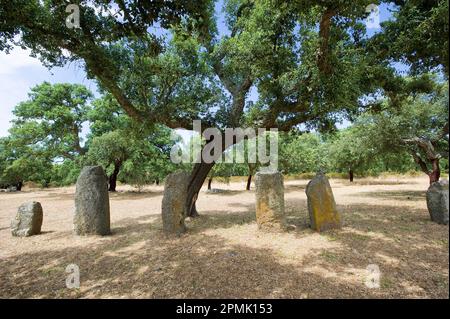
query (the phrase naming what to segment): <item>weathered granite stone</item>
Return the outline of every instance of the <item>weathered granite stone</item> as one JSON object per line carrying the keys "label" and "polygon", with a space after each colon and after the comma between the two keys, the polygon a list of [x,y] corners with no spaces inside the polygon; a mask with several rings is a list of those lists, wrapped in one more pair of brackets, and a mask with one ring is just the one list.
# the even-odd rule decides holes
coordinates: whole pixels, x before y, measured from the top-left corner
{"label": "weathered granite stone", "polygon": [[110,212],[108,188],[108,180],[106,174],[101,166],[88,166],[83,168],[79,176],[76,184],[74,224],[74,230],[77,235],[106,235],[110,234]]}
{"label": "weathered granite stone", "polygon": [[13,236],[21,237],[25,237],[35,235],[40,233],[43,220],[43,212],[41,204],[38,202],[33,201],[22,204],[18,209],[16,217],[12,220],[11,225],[11,231]]}
{"label": "weathered granite stone", "polygon": [[283,175],[279,172],[258,172],[255,177],[256,195],[256,219],[259,229],[266,230],[283,230],[286,226],[284,204],[284,192]]}
{"label": "weathered granite stone", "polygon": [[448,180],[442,180],[433,183],[428,189],[426,196],[428,210],[430,214],[431,220],[437,223],[447,225],[449,222],[449,184]]}
{"label": "weathered granite stone", "polygon": [[329,182],[326,176],[319,172],[308,184],[306,188],[306,193],[307,197],[311,228],[317,231],[322,231],[341,227],[342,223],[342,219],[340,214],[337,210],[332,190]]}
{"label": "weathered granite stone", "polygon": [[164,193],[162,203],[162,213],[163,229],[166,234],[173,235],[179,235],[186,231],[184,220],[186,215],[185,212],[185,204],[187,196],[187,188],[188,188],[190,173],[182,171],[177,171],[167,176],[165,180]]}

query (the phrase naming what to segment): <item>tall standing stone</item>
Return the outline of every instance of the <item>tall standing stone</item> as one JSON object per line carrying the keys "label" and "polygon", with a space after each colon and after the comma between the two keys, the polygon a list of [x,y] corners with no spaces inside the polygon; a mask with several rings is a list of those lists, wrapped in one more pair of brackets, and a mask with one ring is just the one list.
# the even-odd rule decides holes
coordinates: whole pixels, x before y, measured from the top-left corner
{"label": "tall standing stone", "polygon": [[87,166],[82,169],[76,184],[75,203],[74,230],[77,235],[106,235],[110,234],[110,212],[108,188],[108,180],[106,174],[101,166]]}
{"label": "tall standing stone", "polygon": [[340,214],[337,210],[332,190],[328,179],[324,174],[319,173],[307,184],[306,191],[311,228],[317,231],[322,231],[331,229],[340,228],[342,224],[342,219]]}
{"label": "tall standing stone", "polygon": [[40,233],[43,220],[43,212],[41,204],[38,202],[33,201],[22,204],[18,209],[15,219],[12,220],[11,225],[11,231],[13,236],[21,237],[25,237],[35,235]]}
{"label": "tall standing stone", "polygon": [[165,180],[164,193],[162,201],[162,213],[163,229],[166,234],[173,235],[179,235],[186,231],[184,220],[186,215],[185,212],[185,205],[190,174],[188,172],[178,171],[167,176]]}
{"label": "tall standing stone", "polygon": [[427,204],[428,210],[430,214],[431,220],[437,223],[447,225],[449,222],[449,184],[448,180],[442,180],[433,183],[428,189],[426,195]]}
{"label": "tall standing stone", "polygon": [[259,229],[266,230],[281,230],[285,228],[286,224],[285,217],[283,176],[280,172],[258,172],[255,177],[256,201],[256,219]]}

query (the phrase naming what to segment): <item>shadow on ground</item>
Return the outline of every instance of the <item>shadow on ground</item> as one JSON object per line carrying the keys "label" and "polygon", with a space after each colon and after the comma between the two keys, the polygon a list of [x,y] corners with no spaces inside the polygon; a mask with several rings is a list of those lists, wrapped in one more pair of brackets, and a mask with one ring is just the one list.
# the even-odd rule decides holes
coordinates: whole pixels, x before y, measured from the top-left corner
{"label": "shadow on ground", "polygon": [[426,196],[426,191],[378,191],[376,192],[366,192],[360,193],[360,196],[364,196],[376,198],[392,199],[396,200],[409,201],[421,201],[425,200]]}
{"label": "shadow on ground", "polygon": [[343,180],[340,180],[344,186],[359,186],[359,185],[363,186],[369,185],[373,186],[382,185],[401,185],[414,184],[415,182],[410,181],[390,180],[367,180],[363,179],[361,180],[357,180],[357,179],[352,182],[351,181],[342,179]]}
{"label": "shadow on ground", "polygon": [[163,195],[163,190],[157,191],[151,191],[145,190],[140,192],[136,191],[125,191],[109,192],[109,195],[110,199],[119,200],[138,200],[151,198],[161,196]]}
{"label": "shadow on ground", "polygon": [[[343,229],[322,233],[318,237],[335,244],[334,248],[320,247],[312,238],[317,235],[307,228],[308,222],[305,200],[287,200],[286,209],[289,221],[298,226],[296,230],[274,236],[275,240],[304,240],[311,248],[308,254],[297,261],[294,250],[292,258],[285,262],[275,247],[255,248],[245,242],[230,244],[226,238],[206,231],[219,230],[241,225],[246,232],[255,222],[254,205],[239,204],[244,211],[230,213],[224,210],[201,211],[202,217],[188,223],[189,232],[179,238],[168,238],[161,231],[161,218],[152,216],[123,219],[113,226],[113,234],[81,247],[39,251],[0,259],[0,298],[34,298],[121,297],[144,298],[355,298],[398,298],[411,297],[448,298],[448,227],[431,223],[425,210],[379,205],[349,205],[337,207],[343,212],[345,225]],[[381,272],[381,289],[369,289],[364,285],[365,269],[370,264],[379,265]],[[81,289],[67,289],[65,267],[72,263],[77,264],[81,272]],[[265,233],[256,233],[255,240],[265,237]]]}

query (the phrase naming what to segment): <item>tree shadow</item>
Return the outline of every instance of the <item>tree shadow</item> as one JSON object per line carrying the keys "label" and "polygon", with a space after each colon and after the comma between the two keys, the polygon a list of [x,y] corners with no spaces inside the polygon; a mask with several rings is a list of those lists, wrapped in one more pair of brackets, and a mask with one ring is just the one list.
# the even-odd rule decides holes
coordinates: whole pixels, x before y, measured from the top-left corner
{"label": "tree shadow", "polygon": [[205,195],[220,196],[232,196],[237,195],[248,192],[249,193],[253,191],[241,190],[231,190],[221,189],[213,188],[215,189],[203,191]]}
{"label": "tree shadow", "polygon": [[412,191],[408,190],[410,191],[387,191],[367,192],[363,192],[358,195],[363,196],[365,196],[377,198],[384,198],[397,200],[408,201],[422,201],[426,199],[426,191]]}
{"label": "tree shadow", "polygon": [[285,193],[289,193],[298,191],[305,192],[306,188],[306,185],[288,184],[286,185],[284,185],[284,191]]}
{"label": "tree shadow", "polygon": [[39,199],[49,199],[68,200],[74,200],[75,196],[75,194],[74,193],[56,192],[47,192],[49,193],[38,194],[34,195],[34,198]]}
{"label": "tree shadow", "polygon": [[[144,190],[140,192],[136,191],[128,190],[119,190],[115,192],[108,192],[110,200],[138,200],[147,198],[151,198],[163,195],[163,190]],[[48,199],[69,200],[74,200],[75,196],[75,190],[72,192],[67,192],[61,191],[55,190],[57,191],[52,191],[40,194],[40,193],[35,194],[35,199]]]}
{"label": "tree shadow", "polygon": [[186,220],[186,224],[190,232],[198,233],[208,229],[229,228],[238,225],[242,225],[251,223],[256,222],[256,218],[254,205],[236,204],[234,205],[237,206],[248,208],[248,210],[239,212],[231,212],[224,210],[214,210],[202,211],[198,213],[201,215],[195,218]]}
{"label": "tree shadow", "polygon": [[109,192],[109,198],[113,200],[139,200],[143,199],[156,197],[161,196],[163,196],[164,191],[162,190],[154,191],[144,190],[140,192],[136,191],[125,191]]}
{"label": "tree shadow", "polygon": [[[248,226],[256,221],[254,204],[234,203],[228,204],[243,209],[238,212],[224,210],[200,211],[200,217],[187,222],[188,232],[178,238],[166,237],[162,231],[162,222],[159,214],[122,219],[112,225],[112,236],[93,238],[76,237],[77,244],[70,247],[40,250],[0,259],[0,298],[90,298],[95,297],[168,298],[394,298],[409,297],[448,298],[448,227],[432,223],[426,210],[400,206],[358,204],[338,205],[344,219],[344,228],[318,234],[309,230],[309,220],[305,199],[287,199],[285,206],[288,220],[297,226],[296,231],[268,235],[259,232],[252,235],[252,242],[219,235],[220,231],[226,230],[238,225],[238,236],[257,229]],[[371,290],[363,283],[367,275],[366,267],[371,264],[379,266],[381,273],[381,288]],[[78,264],[81,274],[81,289],[68,289],[65,285],[68,264]],[[57,232],[51,238],[75,236],[68,232]],[[285,245],[291,255],[286,257],[279,245]],[[296,252],[303,245],[310,247],[307,253]],[[256,247],[260,239],[269,243]]]}
{"label": "tree shadow", "polygon": [[294,226],[296,232],[302,233],[310,227],[310,223],[309,216],[307,208],[307,201],[303,199],[291,198],[285,200],[285,207],[286,221],[289,226]]}
{"label": "tree shadow", "polygon": [[364,180],[366,179],[359,180],[357,179],[352,182],[343,179],[339,181],[345,186],[368,186],[389,185],[404,185],[417,184],[414,182],[409,181],[389,180]]}
{"label": "tree shadow", "polygon": [[[114,240],[103,240],[94,245],[28,253],[0,260],[2,289],[0,295],[5,298],[53,298],[108,297],[161,298],[300,298],[308,297],[315,298],[329,297],[331,292],[338,293],[340,297],[376,296],[361,283],[356,283],[310,271],[301,271],[312,261],[320,257],[320,251],[314,252],[298,266],[281,263],[271,249],[258,249],[236,244],[226,245],[221,237],[197,233],[193,233],[177,238],[166,238],[156,226],[140,218],[135,220],[130,219],[115,229]],[[65,281],[68,274],[64,271],[69,264],[79,265],[81,284],[81,289],[69,289],[65,287]]]}

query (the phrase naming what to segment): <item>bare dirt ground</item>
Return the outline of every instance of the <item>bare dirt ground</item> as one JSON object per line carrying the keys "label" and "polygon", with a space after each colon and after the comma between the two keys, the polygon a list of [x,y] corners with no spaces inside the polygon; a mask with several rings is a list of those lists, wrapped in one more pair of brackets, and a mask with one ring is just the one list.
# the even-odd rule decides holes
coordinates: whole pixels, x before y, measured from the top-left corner
{"label": "bare dirt ground", "polygon": [[[121,186],[118,193],[110,195],[112,235],[104,237],[77,237],[72,234],[72,216],[74,208],[74,187],[26,191],[18,193],[0,193],[0,298],[7,298],[276,298],[449,298],[449,227],[430,222],[425,201],[426,177],[415,178],[361,179],[351,184],[341,180],[331,180],[338,207],[344,216],[345,228],[319,234],[309,230],[305,191],[306,180],[285,181],[285,197],[288,220],[296,229],[282,233],[261,233],[255,223],[254,192],[244,191],[245,182],[234,182],[228,185],[215,183],[213,187],[223,189],[218,193],[207,193],[203,191],[198,200],[199,218],[187,221],[189,231],[179,239],[167,238],[163,235],[160,213],[163,187],[147,187],[143,193],[135,193],[131,187]],[[44,211],[44,220],[41,235],[24,238],[11,237],[9,226],[20,204],[30,200],[41,201]],[[81,286],[78,290],[65,288],[66,266],[73,263],[79,266],[81,274]],[[381,272],[380,288],[367,288],[365,284],[369,264],[376,264]]]}

